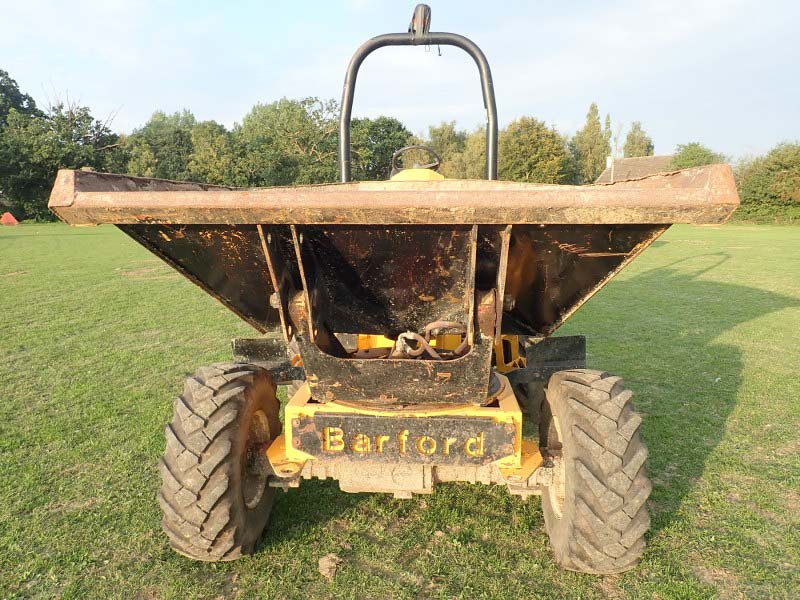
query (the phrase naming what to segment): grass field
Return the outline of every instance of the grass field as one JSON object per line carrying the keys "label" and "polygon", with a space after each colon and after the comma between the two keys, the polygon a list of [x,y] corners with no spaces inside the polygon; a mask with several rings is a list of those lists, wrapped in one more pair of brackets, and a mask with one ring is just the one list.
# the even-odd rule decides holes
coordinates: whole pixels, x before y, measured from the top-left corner
{"label": "grass field", "polygon": [[[590,365],[624,375],[645,418],[643,432],[650,449],[653,525],[643,563],[631,573],[605,578],[560,571],[551,560],[538,499],[526,503],[495,487],[442,484],[433,495],[403,502],[383,495],[346,495],[332,482],[304,482],[299,489],[278,495],[270,527],[257,554],[234,563],[199,565],[171,552],[159,526],[157,462],[163,449],[162,425],[170,418],[171,398],[196,366],[229,359],[229,339],[253,332],[230,313],[112,227],[70,229],[61,225],[29,225],[0,229],[0,597],[358,597],[618,598],[800,597],[800,228],[759,226],[675,227],[571,319],[562,332],[587,334]],[[343,560],[332,583],[317,573],[318,558],[333,552]]]}

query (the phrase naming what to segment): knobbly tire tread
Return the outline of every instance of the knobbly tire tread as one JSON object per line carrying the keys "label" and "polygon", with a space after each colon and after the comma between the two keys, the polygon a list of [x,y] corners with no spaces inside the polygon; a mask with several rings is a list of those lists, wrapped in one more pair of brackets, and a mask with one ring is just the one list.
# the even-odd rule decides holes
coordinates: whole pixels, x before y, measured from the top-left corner
{"label": "knobbly tire tread", "polygon": [[631,407],[631,392],[625,389],[621,378],[599,371],[584,369],[557,372],[551,377],[547,387],[544,414],[557,414],[561,429],[566,490],[561,519],[557,515],[547,489],[543,490],[542,499],[545,524],[558,563],[565,569],[598,574],[611,574],[627,571],[636,565],[644,550],[644,536],[651,523],[646,503],[651,491],[651,484],[645,473],[647,452],[639,431],[641,417]]}
{"label": "knobbly tire tread", "polygon": [[175,551],[193,559],[207,561],[225,561],[235,559],[252,551],[268,521],[275,489],[267,487],[256,505],[248,509],[242,493],[242,458],[246,449],[249,420],[256,410],[262,410],[267,418],[271,439],[280,434],[279,407],[275,394],[275,387],[267,371],[255,365],[235,363],[203,367],[185,381],[183,394],[174,400],[172,422],[165,427],[166,450],[159,464],[162,483],[158,499],[163,512],[162,527]]}

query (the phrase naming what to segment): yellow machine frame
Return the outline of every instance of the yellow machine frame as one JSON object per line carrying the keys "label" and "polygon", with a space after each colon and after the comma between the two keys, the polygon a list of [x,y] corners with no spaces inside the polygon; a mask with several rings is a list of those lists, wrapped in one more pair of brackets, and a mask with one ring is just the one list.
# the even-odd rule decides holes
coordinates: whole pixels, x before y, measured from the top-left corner
{"label": "yellow machine frame", "polygon": [[299,389],[286,405],[284,421],[287,425],[283,432],[267,449],[267,457],[278,478],[292,478],[298,475],[308,461],[325,462],[323,458],[315,457],[296,448],[292,435],[291,422],[299,423],[301,418],[319,415],[366,415],[391,418],[423,419],[434,416],[444,416],[470,418],[490,418],[496,423],[503,423],[514,429],[514,453],[494,462],[504,478],[511,482],[526,481],[543,462],[537,445],[532,441],[522,439],[522,413],[508,380],[499,374],[501,390],[492,406],[463,405],[439,409],[392,411],[351,406],[333,402],[322,404],[314,402],[311,397],[310,387],[306,384]]}
{"label": "yellow machine frame", "polygon": [[[468,404],[435,409],[384,410],[331,402],[322,404],[312,400],[309,384],[304,384],[286,404],[284,420],[284,433],[277,437],[267,449],[266,454],[274,472],[280,479],[289,480],[297,477],[309,461],[326,462],[325,458],[311,455],[297,448],[298,444],[293,438],[293,425],[299,424],[303,418],[312,418],[318,415],[364,415],[389,418],[424,419],[431,417],[489,418],[494,422],[514,429],[514,452],[492,463],[498,468],[503,478],[510,483],[526,481],[543,462],[537,445],[532,441],[522,439],[522,413],[510,384],[502,374],[525,366],[525,357],[520,354],[520,344],[517,336],[503,335],[494,348],[495,370],[502,386],[490,407]],[[445,179],[442,175],[430,169],[413,168],[401,170],[391,177],[391,181],[428,181]],[[382,335],[358,334],[356,338],[356,349],[360,351],[394,347],[395,341]],[[431,346],[446,350],[456,350],[463,341],[462,335],[444,333],[431,338]],[[299,354],[291,364],[301,364]]]}

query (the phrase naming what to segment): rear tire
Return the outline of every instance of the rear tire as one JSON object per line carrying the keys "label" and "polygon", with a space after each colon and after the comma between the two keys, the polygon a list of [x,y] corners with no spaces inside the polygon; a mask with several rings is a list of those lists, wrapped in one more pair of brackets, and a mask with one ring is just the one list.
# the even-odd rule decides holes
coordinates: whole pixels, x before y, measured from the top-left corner
{"label": "rear tire", "polygon": [[275,489],[268,486],[269,468],[265,454],[266,446],[280,434],[279,406],[275,393],[275,386],[268,372],[254,365],[234,363],[202,368],[185,382],[184,393],[174,400],[173,421],[165,427],[166,449],[160,464],[162,480],[159,502],[163,512],[162,525],[174,550],[190,558],[207,561],[232,560],[252,551],[268,522]]}
{"label": "rear tire", "polygon": [[625,389],[621,378],[594,370],[571,370],[555,373],[548,382],[542,413],[540,440],[543,452],[553,463],[553,482],[541,493],[545,524],[557,561],[564,569],[599,574],[621,573],[634,567],[644,551],[644,535],[650,524],[646,503],[652,489],[645,472],[645,464],[648,453],[639,433],[641,417],[631,409],[631,392]]}

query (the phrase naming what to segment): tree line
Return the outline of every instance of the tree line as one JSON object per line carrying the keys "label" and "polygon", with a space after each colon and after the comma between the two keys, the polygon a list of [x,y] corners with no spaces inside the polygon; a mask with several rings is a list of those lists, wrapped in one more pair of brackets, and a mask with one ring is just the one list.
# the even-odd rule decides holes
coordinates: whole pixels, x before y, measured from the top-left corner
{"label": "tree line", "polygon": [[[241,187],[337,182],[338,102],[314,98],[258,103],[231,130],[214,121],[199,121],[187,110],[170,114],[156,111],[146,123],[128,135],[113,133],[109,122],[94,118],[89,108],[68,102],[58,102],[42,110],[5,71],[0,70],[0,198],[21,218],[44,220],[51,218],[46,204],[57,169],[89,167],[101,171],[177,180],[187,180]],[[605,168],[608,155],[631,157],[653,155],[654,143],[638,121],[631,124],[623,143],[619,127],[614,135],[609,114],[602,120],[598,107],[592,103],[582,128],[570,137],[534,117],[522,116],[500,130],[498,172],[502,180],[565,184],[591,184]],[[471,131],[459,129],[454,121],[432,126],[422,135],[413,135],[401,121],[389,116],[351,120],[352,176],[355,181],[387,179],[392,152],[405,145],[422,144],[432,147],[442,158],[441,173],[450,178],[481,178],[485,176],[485,132],[482,127]],[[800,145],[782,144],[763,157],[740,163],[736,173],[743,204],[742,212],[753,218],[768,219],[778,215],[800,218]],[[727,161],[726,157],[695,142],[679,146],[671,164],[675,169]]]}

